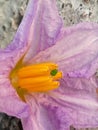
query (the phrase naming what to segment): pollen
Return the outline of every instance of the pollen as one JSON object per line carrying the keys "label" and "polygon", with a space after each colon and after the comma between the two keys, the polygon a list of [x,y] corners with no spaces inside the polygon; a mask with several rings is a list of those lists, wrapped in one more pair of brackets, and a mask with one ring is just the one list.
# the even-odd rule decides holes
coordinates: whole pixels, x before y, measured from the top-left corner
{"label": "pollen", "polygon": [[17,67],[11,72],[10,77],[12,85],[13,85],[17,92],[19,96],[23,99],[24,99],[24,95],[27,93],[38,92],[47,92],[51,90],[53,90],[59,87],[60,84],[59,79],[62,78],[62,72],[58,71],[58,67],[57,64],[48,62],[47,64],[47,62],[45,63],[34,64],[27,66]]}

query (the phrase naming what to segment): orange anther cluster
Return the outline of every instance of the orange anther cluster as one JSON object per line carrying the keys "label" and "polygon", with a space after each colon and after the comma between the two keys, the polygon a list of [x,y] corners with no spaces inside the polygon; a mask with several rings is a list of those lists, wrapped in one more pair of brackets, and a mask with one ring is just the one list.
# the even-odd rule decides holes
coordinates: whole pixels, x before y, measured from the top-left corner
{"label": "orange anther cluster", "polygon": [[51,76],[51,71],[57,69],[57,65],[52,63],[43,63],[39,64],[36,64],[29,66],[24,67],[18,70],[20,71],[17,72],[18,80],[18,84],[21,88],[25,89],[29,92],[43,92],[55,89],[56,88],[59,86],[59,81],[57,81],[58,79],[62,77],[62,73],[61,72],[57,72],[54,76],[52,74]]}
{"label": "orange anther cluster", "polygon": [[59,79],[62,78],[62,73],[58,71],[58,66],[56,64],[52,63],[42,63],[38,64],[34,64],[32,65],[19,67],[19,65],[16,66],[16,68],[14,68],[10,75],[11,82],[13,86],[14,86],[17,91],[18,95],[23,99],[25,93],[40,92],[46,92],[50,90],[53,90],[59,87]]}

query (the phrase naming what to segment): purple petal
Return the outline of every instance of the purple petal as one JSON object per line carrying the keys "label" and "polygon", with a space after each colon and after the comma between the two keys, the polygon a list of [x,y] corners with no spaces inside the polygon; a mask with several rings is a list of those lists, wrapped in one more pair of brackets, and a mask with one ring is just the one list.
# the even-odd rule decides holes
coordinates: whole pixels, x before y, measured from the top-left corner
{"label": "purple petal", "polygon": [[30,61],[28,62],[32,63],[39,62],[43,62],[50,61],[58,64],[59,65],[59,69],[63,71],[64,75],[68,75],[72,77],[88,77],[95,73],[97,68],[98,68],[98,25],[90,23],[81,23],[83,24],[79,24],[72,27],[66,28],[64,32],[62,30],[62,32],[58,38],[58,39],[57,43],[53,46],[39,53]]}
{"label": "purple petal", "polygon": [[[69,126],[72,125],[77,128],[79,128],[98,127],[98,117],[97,113],[98,109],[98,99],[97,95],[94,95],[87,91],[74,89],[67,88],[67,86],[63,86],[65,87],[64,90],[66,90],[61,92],[59,91],[50,92],[49,96],[51,97],[46,99],[48,100],[44,101],[41,99],[43,103],[44,106],[48,106],[48,112],[50,107],[51,108],[54,108],[54,110],[52,114],[55,117],[56,108],[59,110],[57,111],[63,113],[63,117],[62,114],[59,118],[61,125],[61,126],[65,127],[66,124],[63,124],[62,117],[64,120],[64,115],[65,117],[65,122],[69,121],[68,122]],[[59,128],[59,130],[62,130],[62,128]],[[49,110],[53,111],[51,109]],[[66,116],[67,114],[67,118]]]}
{"label": "purple petal", "polygon": [[60,87],[61,89],[59,90],[66,91],[62,89],[66,88],[66,87],[66,85],[69,89],[80,90],[82,90],[88,92],[92,95],[93,93],[95,96],[96,90],[98,87],[98,82],[96,77],[94,76],[90,78],[89,79],[83,78],[76,78],[62,77],[64,78],[60,80],[61,82],[61,86],[65,86],[65,87]]}
{"label": "purple petal", "polygon": [[61,82],[61,87],[58,89],[54,91],[49,92],[46,94],[36,94],[28,95],[27,100],[27,102],[30,108],[31,112],[30,116],[27,118],[22,119],[23,126],[24,130],[28,130],[28,128],[31,130],[40,130],[38,129],[47,130],[69,130],[69,127],[72,125],[77,128],[83,128],[94,127],[98,127],[98,117],[97,113],[98,109],[98,99],[96,91],[97,85],[95,82],[95,81],[94,77],[93,77],[89,79],[81,78],[68,78],[65,80],[62,79]]}
{"label": "purple petal", "polygon": [[[39,95],[30,95],[32,96],[28,96],[27,100],[29,105],[31,109],[31,113],[29,117],[27,118],[22,119],[22,123],[24,130],[29,130],[27,129],[32,130],[69,130],[69,123],[70,121],[67,113],[63,113],[62,108],[60,108],[57,104],[53,102],[53,105],[51,106],[47,106],[48,101],[44,104],[43,105],[43,101],[48,100],[44,97],[39,97]],[[51,98],[49,98],[49,103],[51,102]]]}
{"label": "purple petal", "polygon": [[19,118],[24,118],[28,116],[29,114],[29,108],[27,104],[20,100],[20,99],[14,89],[10,84],[10,81],[9,80],[5,78],[6,79],[2,78],[4,79],[0,79],[0,112],[3,112],[8,114],[9,115],[15,116]]}
{"label": "purple petal", "polygon": [[[22,125],[24,130],[29,130],[27,129],[32,130],[41,130],[39,129],[44,130],[69,130],[69,124],[68,126],[69,122],[69,117],[67,117],[67,112],[66,114],[62,112],[64,111],[60,110],[60,109],[59,107],[59,112],[56,107],[52,108],[50,108],[47,106],[40,105],[40,109],[36,112],[37,116],[36,115],[32,116],[32,115],[27,118],[22,119]],[[63,116],[62,119],[62,123],[64,123],[63,126],[59,126],[62,125],[60,120],[61,116]],[[60,119],[57,119],[58,118]]]}
{"label": "purple petal", "polygon": [[54,44],[55,44],[56,39],[59,34],[62,24],[61,18],[59,16],[56,5],[56,1],[54,0],[38,0],[36,3],[36,9],[34,18],[32,22],[32,24],[30,30],[28,41],[28,42],[30,45],[29,51],[28,52],[24,60],[25,61],[29,60],[30,59],[40,51],[41,51],[53,45]]}
{"label": "purple petal", "polygon": [[24,118],[21,119],[23,128],[25,130],[40,130],[40,129],[43,130],[44,130],[44,128],[42,129],[42,128],[40,124],[40,120],[36,117],[38,116],[36,115],[41,116],[37,114],[40,114],[40,110],[38,104],[37,105],[36,101],[32,95],[32,99],[31,96],[27,96],[27,102],[30,108],[30,115],[28,117]]}
{"label": "purple petal", "polygon": [[[21,101],[12,85],[11,85],[9,76],[11,71],[15,64],[15,63],[18,60],[14,59],[17,57],[17,56],[13,59],[13,57],[15,53],[12,56],[12,53],[6,52],[7,51],[0,53],[0,112],[3,112],[8,114],[9,115],[15,116],[19,118],[25,117],[29,115],[29,110],[28,105]],[[16,61],[13,61],[15,60],[16,60]]]}
{"label": "purple petal", "polygon": [[[71,80],[67,82],[65,80],[65,84],[64,82],[61,82],[61,87],[57,90],[53,92],[50,92],[49,96],[53,98],[53,101],[55,101],[68,115],[70,117],[71,123],[70,125],[72,125],[77,128],[83,128],[94,127],[98,127],[98,117],[97,113],[98,109],[98,96],[95,90],[96,86],[95,85],[92,81],[92,79],[88,80],[89,79],[77,79],[71,78]],[[51,107],[53,103],[54,102],[51,102]],[[48,99],[47,101],[49,102],[50,100]],[[91,87],[92,85],[92,89]]]}
{"label": "purple petal", "polygon": [[25,60],[26,60],[34,56],[37,52],[42,50],[48,47],[53,45],[55,42],[56,38],[58,35],[62,24],[61,19],[58,14],[57,8],[56,5],[56,1],[54,0],[30,0],[24,17],[18,29],[18,30],[14,39],[7,49],[10,49],[12,51],[17,50],[17,49],[23,54],[27,52],[28,49],[28,52],[25,58]]}
{"label": "purple petal", "polygon": [[[77,82],[61,82],[61,87],[58,89],[54,91],[49,92],[46,94],[33,94],[28,96],[27,99],[28,104],[31,109],[31,117],[26,118],[22,120],[23,125],[25,130],[28,128],[31,130],[40,130],[38,129],[47,130],[68,130],[71,125],[72,125],[77,128],[97,127],[98,127],[98,117],[97,113],[98,109],[98,100],[97,93],[94,91],[93,87],[95,88],[94,84],[92,84],[92,80],[84,79],[77,79],[79,80],[74,80]],[[84,87],[85,83],[87,85],[88,89]],[[76,84],[77,85],[80,86],[81,89],[77,88]],[[92,90],[88,88],[92,85]],[[69,83],[70,85],[71,87],[69,87]],[[26,121],[29,120],[29,122]]]}

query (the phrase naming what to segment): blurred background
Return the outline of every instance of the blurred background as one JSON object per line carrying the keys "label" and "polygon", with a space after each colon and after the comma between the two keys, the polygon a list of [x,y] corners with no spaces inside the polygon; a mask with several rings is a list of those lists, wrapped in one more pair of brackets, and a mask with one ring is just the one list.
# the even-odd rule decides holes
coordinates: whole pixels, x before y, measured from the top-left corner
{"label": "blurred background", "polygon": [[[4,48],[7,44],[9,44],[13,38],[21,21],[23,17],[29,0],[0,0],[0,48]],[[98,23],[98,0],[55,0],[57,1],[57,5],[60,16],[63,18],[65,27],[74,24],[85,21],[89,21]],[[22,128],[21,121],[18,119],[14,117],[11,117],[3,113],[0,113],[0,130],[22,130]],[[86,128],[88,129],[79,129],[82,130],[98,130],[98,128],[95,129],[91,128],[93,129]],[[74,130],[76,129],[72,127],[69,129]]]}

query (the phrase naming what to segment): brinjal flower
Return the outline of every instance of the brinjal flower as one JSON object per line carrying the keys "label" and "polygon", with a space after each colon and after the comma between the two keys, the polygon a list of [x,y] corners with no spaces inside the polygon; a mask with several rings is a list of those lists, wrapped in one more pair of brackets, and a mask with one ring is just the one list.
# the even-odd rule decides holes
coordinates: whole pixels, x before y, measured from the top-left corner
{"label": "brinjal flower", "polygon": [[0,51],[0,111],[19,118],[21,119],[24,130],[69,130],[71,125],[77,128],[98,127],[98,122],[98,86],[97,75],[95,75],[97,71],[98,67],[98,25],[94,23],[82,23],[65,28],[61,19],[58,13],[55,0],[30,0],[24,17],[18,29],[14,39],[6,48]]}

